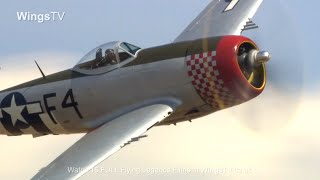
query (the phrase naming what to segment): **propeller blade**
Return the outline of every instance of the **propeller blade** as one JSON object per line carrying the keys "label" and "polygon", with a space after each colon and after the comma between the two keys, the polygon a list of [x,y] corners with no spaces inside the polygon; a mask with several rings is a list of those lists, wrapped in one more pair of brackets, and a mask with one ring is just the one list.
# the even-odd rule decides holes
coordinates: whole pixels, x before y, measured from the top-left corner
{"label": "propeller blade", "polygon": [[[295,113],[299,107],[301,101],[303,73],[303,60],[300,45],[300,39],[296,32],[297,29],[290,20],[290,15],[284,11],[284,6],[275,6],[271,4],[275,2],[272,2],[265,1],[262,5],[264,10],[255,17],[255,22],[259,25],[259,29],[249,31],[245,31],[243,35],[248,37],[257,43],[260,49],[267,49],[272,55],[272,60],[266,64],[267,72],[267,84],[264,92],[259,97],[230,110],[235,116],[235,117],[247,127],[252,130],[267,133],[276,131],[284,127],[294,119]],[[264,62],[269,60],[271,56],[268,52],[261,51],[257,53],[255,60],[259,63]]]}

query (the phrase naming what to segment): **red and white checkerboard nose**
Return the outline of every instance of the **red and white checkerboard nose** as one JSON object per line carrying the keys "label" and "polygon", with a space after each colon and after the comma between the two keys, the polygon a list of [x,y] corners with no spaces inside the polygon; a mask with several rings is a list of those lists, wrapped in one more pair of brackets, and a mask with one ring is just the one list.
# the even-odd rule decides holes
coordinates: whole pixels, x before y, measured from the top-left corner
{"label": "red and white checkerboard nose", "polygon": [[255,47],[255,45],[250,39],[240,36],[225,36],[219,41],[215,50],[197,54],[193,54],[186,57],[186,62],[188,70],[188,74],[191,79],[194,86],[198,93],[204,101],[212,106],[216,110],[224,109],[241,103],[249,100],[259,95],[263,91],[265,84],[265,72],[264,63],[262,66],[262,71],[257,76],[261,82],[259,87],[253,86],[246,78],[240,68],[238,62],[238,49],[243,42],[252,43]]}

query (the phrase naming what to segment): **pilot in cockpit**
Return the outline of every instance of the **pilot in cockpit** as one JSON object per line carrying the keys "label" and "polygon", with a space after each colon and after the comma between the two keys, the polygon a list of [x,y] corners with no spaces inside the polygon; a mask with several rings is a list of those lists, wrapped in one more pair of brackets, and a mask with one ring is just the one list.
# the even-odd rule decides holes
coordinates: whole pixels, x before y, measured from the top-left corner
{"label": "pilot in cockpit", "polygon": [[115,53],[114,55],[114,50],[112,49],[107,49],[105,52],[104,58],[102,54],[102,50],[100,47],[98,50],[97,48],[96,54],[96,58],[94,62],[91,67],[91,69],[94,69],[110,65],[113,65],[117,63]]}
{"label": "pilot in cockpit", "polygon": [[108,66],[108,64],[113,65],[117,63],[115,54],[113,49],[108,49],[105,51],[104,64],[105,62]]}

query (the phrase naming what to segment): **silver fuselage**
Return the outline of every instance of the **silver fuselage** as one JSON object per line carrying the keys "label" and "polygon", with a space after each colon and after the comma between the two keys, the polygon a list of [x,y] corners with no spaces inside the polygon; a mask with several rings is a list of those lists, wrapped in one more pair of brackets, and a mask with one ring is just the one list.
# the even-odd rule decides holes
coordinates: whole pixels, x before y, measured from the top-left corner
{"label": "silver fuselage", "polygon": [[[45,134],[60,134],[83,133],[90,131],[110,121],[115,118],[140,107],[154,103],[179,104],[179,108],[167,119],[158,125],[168,125],[206,115],[214,111],[200,97],[193,86],[187,72],[185,56],[138,65],[119,68],[107,73],[67,79],[53,82],[39,84],[21,88],[19,87],[7,90],[0,93],[0,101],[6,101],[1,106],[2,110],[0,128],[0,133],[9,135],[30,134],[37,136]],[[25,106],[25,114],[21,116],[31,125],[27,126],[17,119],[15,123],[10,119],[11,115],[4,109],[12,106],[12,96],[15,95],[16,106]],[[30,112],[35,112],[34,114],[37,120],[28,119]],[[21,98],[26,100],[19,104]],[[72,104],[68,108],[64,104]],[[69,95],[71,89],[72,97]]]}
{"label": "silver fuselage", "polygon": [[122,115],[143,107],[154,104],[164,104],[175,108],[173,114],[156,125],[168,125],[197,118],[227,108],[240,104],[257,96],[264,90],[266,78],[264,64],[259,67],[250,81],[245,78],[237,61],[237,52],[241,44],[250,42],[248,38],[233,36],[224,36],[164,45],[139,51],[135,57],[114,66],[104,73],[99,69],[98,74],[83,74],[75,68],[63,71],[10,88],[0,92],[0,133],[10,135],[31,134],[35,136],[50,134],[61,134],[84,133],[89,132],[113,120]]}

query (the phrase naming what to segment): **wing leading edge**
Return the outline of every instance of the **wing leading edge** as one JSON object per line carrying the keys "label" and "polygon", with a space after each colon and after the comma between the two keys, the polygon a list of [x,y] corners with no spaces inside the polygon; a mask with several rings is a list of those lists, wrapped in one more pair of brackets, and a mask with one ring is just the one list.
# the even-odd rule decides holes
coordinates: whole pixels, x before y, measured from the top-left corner
{"label": "wing leading edge", "polygon": [[[93,131],[87,134],[68,149],[46,167],[41,170],[32,178],[33,180],[44,179],[56,180],[67,179],[76,179],[80,177],[88,171],[119,150],[131,141],[143,134],[156,124],[163,120],[171,114],[173,110],[170,106],[162,104],[157,104],[144,107],[121,116]],[[80,170],[69,172],[73,168],[79,168]]]}
{"label": "wing leading edge", "polygon": [[175,42],[185,41],[211,37],[225,35],[240,35],[242,30],[251,17],[252,18],[261,4],[263,0],[213,0],[198,16],[175,40]]}

